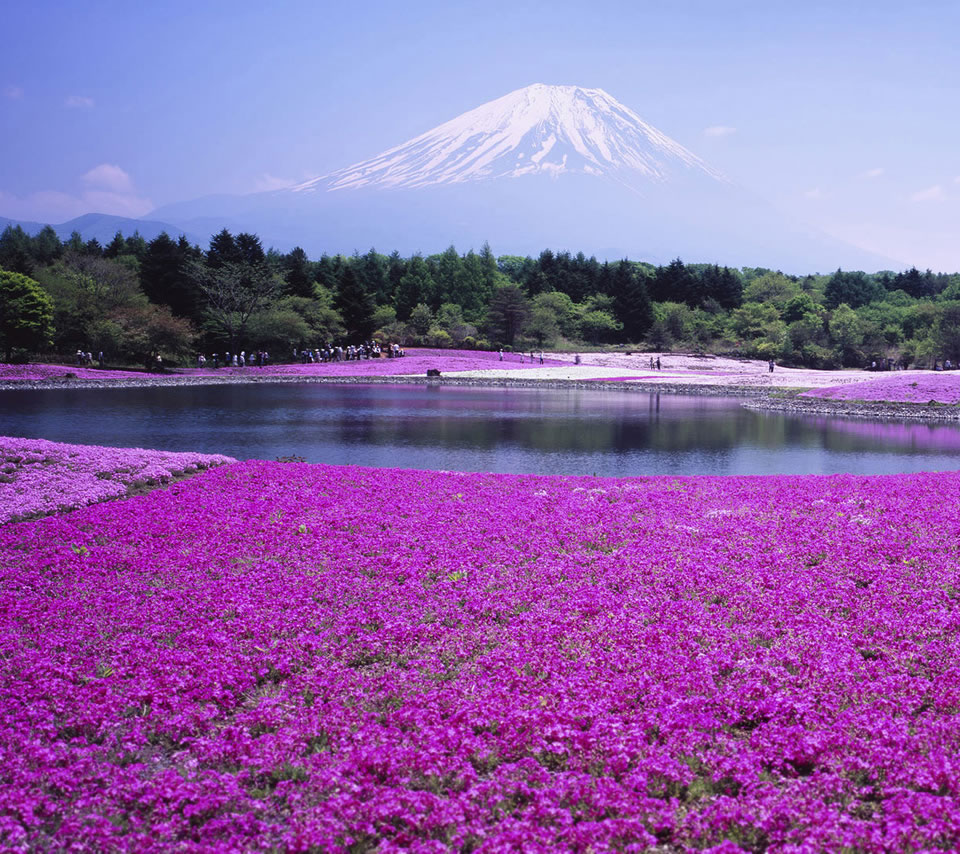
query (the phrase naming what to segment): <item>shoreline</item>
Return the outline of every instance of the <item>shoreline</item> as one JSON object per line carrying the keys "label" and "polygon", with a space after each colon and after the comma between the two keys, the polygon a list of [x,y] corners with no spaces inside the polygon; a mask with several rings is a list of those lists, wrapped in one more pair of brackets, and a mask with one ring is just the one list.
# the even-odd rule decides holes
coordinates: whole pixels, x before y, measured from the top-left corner
{"label": "shoreline", "polygon": [[281,384],[387,385],[406,385],[569,390],[604,390],[633,393],[742,398],[741,406],[755,412],[777,412],[785,414],[850,418],[948,422],[960,420],[960,406],[893,402],[834,400],[823,398],[802,398],[797,395],[807,387],[783,388],[733,384],[712,384],[679,380],[663,382],[647,382],[634,380],[616,381],[592,379],[458,376],[452,375],[435,378],[407,375],[377,376],[351,376],[253,375],[207,376],[167,374],[133,379],[73,379],[18,381],[0,381],[0,392],[81,389],[122,389],[131,388]]}

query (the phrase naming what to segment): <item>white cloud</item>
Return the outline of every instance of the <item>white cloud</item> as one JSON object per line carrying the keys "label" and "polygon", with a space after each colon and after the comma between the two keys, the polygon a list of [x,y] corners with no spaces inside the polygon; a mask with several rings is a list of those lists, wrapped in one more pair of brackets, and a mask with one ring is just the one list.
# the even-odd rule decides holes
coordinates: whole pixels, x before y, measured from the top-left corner
{"label": "white cloud", "polygon": [[22,98],[24,94],[24,90],[20,87],[12,84],[7,84],[2,91],[4,97],[10,99],[18,99]]}
{"label": "white cloud", "polygon": [[81,177],[82,181],[91,188],[108,190],[119,193],[129,193],[133,191],[133,183],[129,175],[119,166],[113,164],[103,163],[90,170]]}
{"label": "white cloud", "polygon": [[873,168],[861,173],[860,177],[864,178],[871,179],[877,178],[883,175],[885,171],[884,168],[879,167],[877,168]]}
{"label": "white cloud", "polygon": [[253,187],[253,192],[267,192],[277,190],[284,189],[298,183],[297,180],[281,178],[267,173],[263,173],[254,180]]}
{"label": "white cloud", "polygon": [[910,196],[910,200],[914,202],[936,201],[944,199],[946,195],[941,185],[937,184],[914,193]]}
{"label": "white cloud", "polygon": [[820,199],[824,197],[824,193],[821,188],[815,187],[807,190],[802,193],[803,196],[808,199]]}
{"label": "white cloud", "polygon": [[95,103],[93,98],[77,95],[69,95],[65,101],[65,106],[72,108],[89,109],[94,107]]}
{"label": "white cloud", "polygon": [[732,135],[738,130],[734,127],[719,125],[714,126],[709,126],[703,130],[703,135],[710,137],[722,137]]}
{"label": "white cloud", "polygon": [[0,214],[8,217],[56,224],[86,213],[101,213],[139,218],[155,207],[152,201],[138,193],[130,176],[121,167],[111,164],[100,164],[80,177],[82,188],[79,193],[70,193],[57,190],[42,190],[20,197],[0,190]]}

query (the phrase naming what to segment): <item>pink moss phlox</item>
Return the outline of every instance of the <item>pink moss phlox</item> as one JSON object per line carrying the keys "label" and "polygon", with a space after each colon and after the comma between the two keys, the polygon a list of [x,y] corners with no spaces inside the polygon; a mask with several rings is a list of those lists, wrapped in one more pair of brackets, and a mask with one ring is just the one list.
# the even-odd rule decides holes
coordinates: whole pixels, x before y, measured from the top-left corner
{"label": "pink moss phlox", "polygon": [[960,404],[960,374],[951,372],[921,373],[905,372],[896,373],[862,382],[811,390],[799,395],[804,397],[840,400],[878,401],[925,404],[932,401],[943,404]]}
{"label": "pink moss phlox", "polygon": [[26,517],[71,509],[124,495],[133,484],[166,483],[172,476],[235,461],[225,456],[76,445],[0,436],[0,524]]}
{"label": "pink moss phlox", "polygon": [[187,850],[558,850],[875,851],[953,849],[960,834],[960,729],[955,725],[960,702],[960,475],[600,479],[441,473],[249,462],[228,465],[146,495],[0,528],[0,845],[12,849],[142,850],[159,845]]}
{"label": "pink moss phlox", "polygon": [[[428,369],[438,369],[443,373],[467,371],[529,368],[540,367],[539,358],[531,362],[528,353],[523,356],[523,363],[519,353],[505,353],[501,362],[497,352],[416,348],[408,348],[403,358],[385,358],[320,363],[268,365],[262,368],[249,365],[243,368],[211,368],[182,370],[177,372],[185,375],[244,376],[297,376],[312,377],[335,376],[381,376],[424,375]],[[544,358],[544,366],[557,366],[569,363]]]}
{"label": "pink moss phlox", "polygon": [[89,380],[143,379],[151,374],[138,371],[121,371],[68,365],[32,364],[21,365],[0,364],[0,382],[36,382],[67,379],[69,373],[78,379]]}

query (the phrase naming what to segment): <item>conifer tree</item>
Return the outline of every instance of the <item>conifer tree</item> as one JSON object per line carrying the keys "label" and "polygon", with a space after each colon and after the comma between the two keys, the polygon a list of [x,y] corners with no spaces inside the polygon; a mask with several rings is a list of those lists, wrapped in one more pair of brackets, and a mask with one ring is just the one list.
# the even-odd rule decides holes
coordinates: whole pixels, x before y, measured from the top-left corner
{"label": "conifer tree", "polygon": [[373,331],[373,319],[376,306],[373,295],[368,292],[354,270],[353,264],[346,264],[342,272],[335,298],[335,307],[339,311],[348,334],[352,339],[363,340],[369,338]]}

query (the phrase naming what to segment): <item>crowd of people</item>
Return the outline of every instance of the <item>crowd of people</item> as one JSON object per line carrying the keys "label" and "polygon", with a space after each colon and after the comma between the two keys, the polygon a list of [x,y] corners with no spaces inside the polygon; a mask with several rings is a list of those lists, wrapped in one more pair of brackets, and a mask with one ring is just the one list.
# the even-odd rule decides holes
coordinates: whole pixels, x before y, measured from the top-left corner
{"label": "crowd of people", "polygon": [[248,354],[245,350],[232,354],[228,351],[222,355],[214,352],[209,360],[204,354],[199,354],[197,358],[197,368],[204,368],[209,366],[214,368],[225,367],[243,367],[249,366],[265,367],[271,358],[266,350],[259,350]]}
{"label": "crowd of people", "polygon": [[[404,350],[396,343],[381,346],[378,342],[366,342],[358,346],[350,345],[345,347],[330,345],[320,348],[292,349],[293,361],[305,364],[350,361],[375,358],[380,358],[382,354],[389,358],[398,358],[405,355]],[[196,363],[198,368],[243,367],[265,367],[271,360],[269,352],[262,350],[248,353],[242,349],[239,353],[212,353],[209,358],[204,354],[198,354]]]}
{"label": "crowd of people", "polygon": [[323,348],[315,349],[305,349],[298,352],[295,348],[293,352],[294,362],[298,359],[303,364],[348,361],[379,358],[384,355],[388,358],[397,358],[405,355],[404,350],[397,343],[387,344],[382,347],[377,341],[368,341],[358,346],[350,345],[346,347],[329,345]]}

